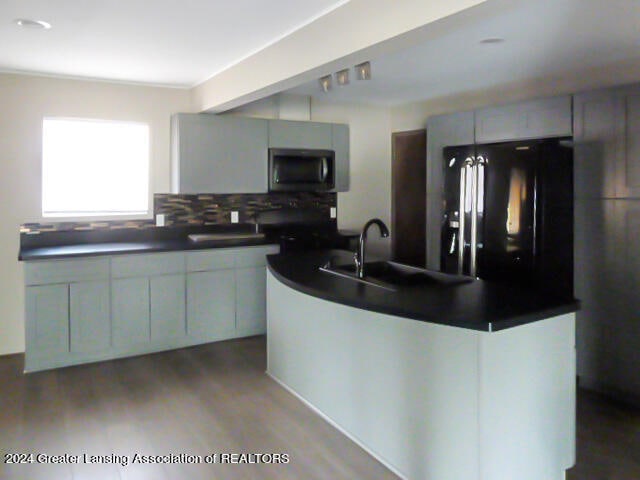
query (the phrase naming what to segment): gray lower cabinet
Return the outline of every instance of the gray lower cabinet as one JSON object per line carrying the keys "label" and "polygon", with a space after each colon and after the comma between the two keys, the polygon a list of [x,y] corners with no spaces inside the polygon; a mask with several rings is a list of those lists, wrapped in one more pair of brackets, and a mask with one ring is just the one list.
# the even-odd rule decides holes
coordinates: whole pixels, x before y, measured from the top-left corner
{"label": "gray lower cabinet", "polygon": [[48,358],[69,353],[69,286],[65,284],[55,284],[53,285],[27,286],[25,298],[26,302],[26,350],[29,354],[27,360],[36,362],[41,358]]}
{"label": "gray lower cabinet", "polygon": [[253,247],[222,249],[186,253],[187,273],[187,316],[188,332],[190,337],[210,340],[250,335],[262,334],[266,332],[266,265],[265,256],[270,253],[277,253],[278,248],[274,246],[259,246]]}
{"label": "gray lower cabinet", "polygon": [[39,261],[25,263],[26,328],[26,349],[25,370],[36,370],[72,364],[98,358],[111,349],[111,328],[109,270],[109,260],[105,258],[88,258],[82,259]]}
{"label": "gray lower cabinet", "polygon": [[191,337],[205,339],[228,336],[235,332],[235,310],[234,299],[235,289],[233,268],[214,271],[192,272],[187,275],[187,292],[188,332]]}
{"label": "gray lower cabinet", "polygon": [[109,280],[73,283],[69,284],[69,307],[70,351],[74,353],[98,353],[109,349],[111,343],[110,304]]}
{"label": "gray lower cabinet", "polygon": [[235,302],[236,314],[236,327],[238,331],[243,331],[259,333],[266,332],[266,318],[265,314],[266,296],[266,271],[264,266],[257,267],[241,268],[236,270],[235,286],[236,294]]}
{"label": "gray lower cabinet", "polygon": [[112,307],[114,314],[114,344],[118,346],[150,345],[161,346],[176,340],[186,340],[185,293],[185,267],[184,252],[168,252],[166,253],[138,254],[111,257],[112,295]]}
{"label": "gray lower cabinet", "polygon": [[162,342],[186,337],[185,292],[185,274],[168,275],[157,276],[149,278],[150,286],[150,317],[151,341]]}
{"label": "gray lower cabinet", "polygon": [[151,340],[149,282],[147,278],[131,278],[113,279],[112,284],[112,307],[113,345],[118,348],[128,347],[134,345],[147,343]]}
{"label": "gray lower cabinet", "polygon": [[26,332],[26,372],[175,348],[231,338],[264,333],[266,329],[265,254],[278,252],[276,245],[194,251],[122,255],[64,260],[25,262]]}

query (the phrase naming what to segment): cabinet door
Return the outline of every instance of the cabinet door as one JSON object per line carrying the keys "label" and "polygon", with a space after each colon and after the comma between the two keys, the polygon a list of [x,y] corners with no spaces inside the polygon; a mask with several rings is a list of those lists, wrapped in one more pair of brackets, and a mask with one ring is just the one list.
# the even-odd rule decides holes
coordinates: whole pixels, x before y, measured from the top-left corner
{"label": "cabinet door", "polygon": [[113,345],[117,347],[124,347],[149,342],[150,338],[150,319],[149,280],[145,277],[137,278],[117,279],[112,281],[112,311],[113,333]]}
{"label": "cabinet door", "polygon": [[334,191],[339,192],[344,192],[349,190],[349,177],[350,173],[349,168],[350,151],[349,126],[344,124],[332,124],[332,137],[333,149],[335,152],[335,187]]}
{"label": "cabinet door", "polygon": [[252,268],[242,268],[236,270],[236,328],[239,333],[243,334],[257,334],[266,333],[266,267],[254,267]]}
{"label": "cabinet door", "polygon": [[612,90],[601,90],[574,95],[574,190],[576,199],[592,199],[612,197],[616,196],[616,164],[617,160],[616,105],[615,96]]}
{"label": "cabinet door", "polygon": [[615,270],[610,278],[610,282],[601,293],[600,303],[607,305],[606,316],[601,318],[607,331],[605,350],[608,370],[606,380],[615,391],[627,394],[629,398],[640,398],[640,354],[640,295],[640,250],[637,245],[640,234],[640,204],[636,199],[611,202],[615,204],[615,240],[611,241],[615,249],[615,257],[610,263],[609,269]]}
{"label": "cabinet door", "polygon": [[188,332],[191,337],[204,341],[222,336],[227,336],[233,333],[235,329],[235,278],[233,269],[222,270],[191,273],[187,275],[187,296]]}
{"label": "cabinet door", "polygon": [[332,130],[332,125],[329,123],[309,122],[303,121],[269,120],[269,147],[286,148],[333,149]]}
{"label": "cabinet door", "polygon": [[535,100],[500,106],[481,109],[475,113],[475,143],[488,143],[533,138],[568,136],[572,135],[572,119],[571,96],[563,96]]}
{"label": "cabinet door", "polygon": [[174,339],[185,336],[186,332],[185,311],[185,275],[181,274],[152,277],[149,279],[150,285],[150,334],[152,341],[160,341],[168,339]]}
{"label": "cabinet door", "polygon": [[621,89],[616,92],[616,131],[619,141],[616,168],[616,198],[640,198],[640,87],[636,86],[629,88]]}
{"label": "cabinet door", "polygon": [[59,285],[34,286],[26,288],[26,360],[27,364],[26,369],[30,370],[29,366],[32,357],[46,358],[52,356],[69,352],[69,296],[67,283]]}
{"label": "cabinet door", "polygon": [[444,157],[443,156],[443,148],[449,146],[474,144],[474,112],[460,112],[455,114],[435,116],[428,119],[427,126],[427,215],[426,250],[427,268],[440,270],[440,235],[442,215]]}
{"label": "cabinet door", "polygon": [[108,349],[111,343],[111,337],[109,285],[108,281],[77,282],[69,285],[70,312],[69,320],[70,328],[71,352],[84,353],[94,353]]}
{"label": "cabinet door", "polygon": [[174,143],[172,150],[172,190],[177,193],[259,193],[267,191],[267,167],[268,125],[267,120],[241,117],[223,116],[208,114],[178,114],[173,117],[172,126],[172,139]]}

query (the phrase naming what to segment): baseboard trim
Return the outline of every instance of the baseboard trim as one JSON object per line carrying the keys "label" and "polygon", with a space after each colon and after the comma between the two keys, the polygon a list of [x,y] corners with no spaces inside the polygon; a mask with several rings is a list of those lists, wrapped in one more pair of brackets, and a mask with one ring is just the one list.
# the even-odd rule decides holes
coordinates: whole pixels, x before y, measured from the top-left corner
{"label": "baseboard trim", "polygon": [[640,408],[640,395],[631,392],[627,392],[620,389],[605,382],[595,379],[582,376],[578,376],[578,386],[579,388],[597,393],[607,397],[617,402],[636,408]]}
{"label": "baseboard trim", "polygon": [[355,443],[402,480],[407,480],[407,477],[402,474],[398,469],[382,457],[376,452],[372,450],[359,439],[343,428],[333,420],[294,390],[272,374],[267,370],[265,373],[273,380],[290,393],[297,398],[315,413],[340,432]]}

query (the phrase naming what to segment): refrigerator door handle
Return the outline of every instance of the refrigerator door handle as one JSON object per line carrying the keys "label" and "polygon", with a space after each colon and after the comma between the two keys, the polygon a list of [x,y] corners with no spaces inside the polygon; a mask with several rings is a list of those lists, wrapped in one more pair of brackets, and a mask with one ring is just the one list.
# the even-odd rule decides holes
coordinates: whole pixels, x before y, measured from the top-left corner
{"label": "refrigerator door handle", "polygon": [[477,186],[478,180],[478,167],[477,162],[474,162],[471,173],[471,217],[470,240],[470,262],[469,275],[476,278],[477,272],[477,229],[478,201],[477,203],[478,190]]}
{"label": "refrigerator door handle", "polygon": [[472,180],[472,202],[470,252],[470,275],[477,278],[478,232],[478,220],[480,205],[483,201],[484,192],[484,188],[481,188],[481,182],[484,178],[484,168],[487,160],[481,156],[477,156],[473,165]]}
{"label": "refrigerator door handle", "polygon": [[467,175],[468,170],[471,174],[472,172],[474,158],[468,157],[463,163],[460,172],[460,187],[459,210],[458,249],[458,261],[457,270],[460,275],[464,273],[463,265],[464,267],[465,241],[465,221],[466,219],[465,210],[467,198],[466,196],[467,190],[467,183],[469,179]]}

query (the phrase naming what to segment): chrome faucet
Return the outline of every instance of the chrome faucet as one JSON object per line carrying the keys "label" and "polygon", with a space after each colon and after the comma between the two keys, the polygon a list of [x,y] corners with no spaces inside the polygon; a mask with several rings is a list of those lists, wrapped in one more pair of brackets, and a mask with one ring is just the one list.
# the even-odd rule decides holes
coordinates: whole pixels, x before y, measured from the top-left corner
{"label": "chrome faucet", "polygon": [[389,231],[386,225],[377,217],[366,222],[359,237],[358,249],[354,254],[354,259],[356,271],[356,275],[359,279],[364,277],[365,253],[365,249],[367,237],[367,231],[371,225],[376,224],[379,229],[381,237],[385,238],[389,236]]}

